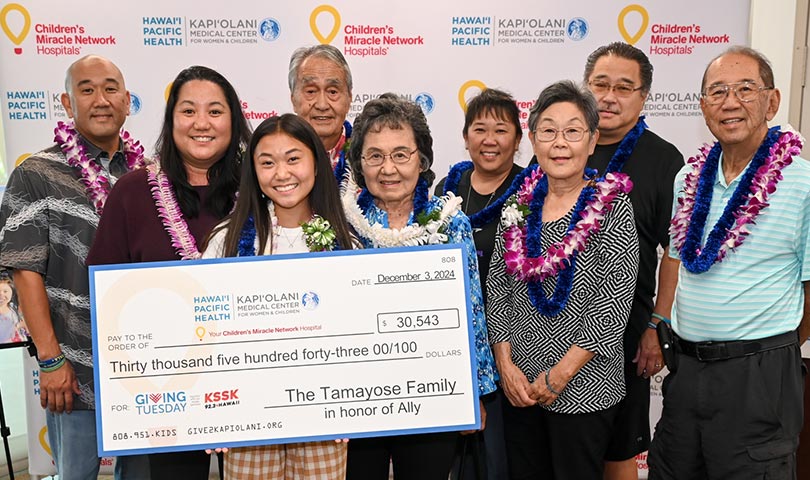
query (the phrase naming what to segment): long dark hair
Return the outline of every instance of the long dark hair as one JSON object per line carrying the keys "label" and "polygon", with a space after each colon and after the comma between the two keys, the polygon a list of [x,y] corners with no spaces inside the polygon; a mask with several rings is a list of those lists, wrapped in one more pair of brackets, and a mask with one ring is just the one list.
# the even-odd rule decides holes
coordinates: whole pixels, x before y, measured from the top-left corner
{"label": "long dark hair", "polygon": [[267,118],[257,127],[250,140],[248,154],[242,164],[239,194],[234,210],[225,221],[211,232],[209,239],[222,230],[227,228],[222,253],[223,257],[236,257],[242,228],[249,216],[253,217],[259,241],[259,252],[263,252],[267,246],[271,227],[267,202],[259,186],[254,164],[254,156],[258,144],[263,137],[278,133],[284,133],[303,143],[313,154],[315,159],[315,179],[313,188],[309,195],[309,203],[314,213],[328,220],[335,232],[338,244],[345,249],[350,248],[355,243],[351,234],[340,202],[338,186],[333,174],[329,157],[318,135],[308,123],[293,113]]}
{"label": "long dark hair", "polygon": [[250,139],[250,128],[241,110],[241,104],[235,89],[226,78],[214,70],[203,66],[192,66],[180,72],[174,80],[168,96],[162,128],[155,149],[160,159],[161,168],[171,182],[183,215],[189,218],[197,217],[200,210],[200,197],[188,181],[186,171],[173,137],[174,119],[174,111],[178,101],[178,95],[182,86],[193,80],[209,81],[219,86],[224,93],[231,115],[231,140],[223,157],[208,169],[207,176],[211,192],[207,197],[205,207],[222,219],[233,207],[234,195],[239,183],[239,168],[241,152]]}

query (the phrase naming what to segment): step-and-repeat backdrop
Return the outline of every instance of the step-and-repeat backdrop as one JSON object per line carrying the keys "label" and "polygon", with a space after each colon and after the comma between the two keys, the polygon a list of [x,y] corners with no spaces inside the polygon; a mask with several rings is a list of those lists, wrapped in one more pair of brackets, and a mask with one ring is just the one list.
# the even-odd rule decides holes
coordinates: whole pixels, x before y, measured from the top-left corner
{"label": "step-and-repeat backdrop", "polygon": [[[6,148],[5,165],[0,165],[0,182],[4,184],[8,172],[28,155],[51,144],[55,122],[68,118],[60,100],[67,66],[82,55],[99,54],[112,59],[122,70],[132,97],[132,111],[125,127],[151,149],[159,132],[167,87],[181,69],[198,63],[219,70],[234,84],[241,98],[243,112],[254,127],[267,116],[291,111],[287,74],[289,56],[297,47],[327,42],[339,48],[347,58],[355,79],[349,120],[354,118],[368,101],[389,90],[416,101],[426,113],[435,140],[435,171],[440,179],[452,164],[467,158],[461,134],[465,101],[487,86],[512,92],[526,122],[531,105],[544,85],[563,78],[580,80],[587,55],[599,46],[619,39],[635,45],[649,56],[655,68],[653,87],[645,108],[649,127],[679,147],[686,157],[710,137],[699,111],[700,80],[707,61],[730,45],[748,43],[749,2],[736,0],[663,2],[659,1],[599,1],[559,2],[550,0],[437,2],[430,0],[411,0],[407,2],[337,1],[325,4],[309,0],[280,3],[146,0],[123,2],[31,0],[0,4],[0,96]],[[30,378],[30,407],[31,472],[40,475],[52,473],[36,393],[36,377]],[[660,412],[660,378],[653,379],[654,417]],[[532,154],[525,136],[517,162],[526,165]],[[643,456],[639,458],[640,469],[646,468]]]}

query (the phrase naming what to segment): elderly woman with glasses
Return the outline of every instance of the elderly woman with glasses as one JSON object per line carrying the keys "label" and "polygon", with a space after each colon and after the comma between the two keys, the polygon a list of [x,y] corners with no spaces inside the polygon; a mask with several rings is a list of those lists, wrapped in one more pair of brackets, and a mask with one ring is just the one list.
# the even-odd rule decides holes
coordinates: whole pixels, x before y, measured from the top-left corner
{"label": "elderly woman with glasses", "polygon": [[597,172],[584,168],[598,138],[598,108],[591,93],[567,80],[544,88],[532,108],[529,120],[530,138],[539,166],[504,206],[487,283],[487,322],[503,389],[509,401],[503,411],[510,475],[513,479],[546,478],[602,478],[603,463],[617,406],[624,394],[622,337],[632,302],[638,263],[638,243],[631,204],[626,194],[632,186],[625,174],[612,174],[594,179]]}
{"label": "elderly woman with glasses", "polygon": [[[393,94],[386,94],[366,104],[362,113],[356,118],[349,157],[352,174],[341,196],[347,219],[366,248],[374,248],[443,243],[459,243],[463,245],[468,263],[468,280],[472,309],[478,371],[478,393],[482,395],[495,391],[495,375],[493,358],[488,344],[476,254],[469,219],[460,211],[460,199],[452,195],[444,197],[431,197],[428,190],[435,176],[430,168],[433,160],[432,139],[424,114],[418,106]],[[437,433],[352,440],[349,444],[347,480],[387,480],[392,460],[395,480],[447,480],[450,471],[458,432]]]}

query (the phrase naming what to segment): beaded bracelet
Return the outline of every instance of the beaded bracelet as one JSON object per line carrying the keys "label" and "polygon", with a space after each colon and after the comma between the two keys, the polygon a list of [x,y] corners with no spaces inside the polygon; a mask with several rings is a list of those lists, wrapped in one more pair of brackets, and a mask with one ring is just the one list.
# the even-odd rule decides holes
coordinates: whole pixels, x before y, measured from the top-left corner
{"label": "beaded bracelet", "polygon": [[66,361],[63,357],[62,361],[50,367],[40,367],[41,372],[46,373],[50,373],[59,369],[66,363]]}
{"label": "beaded bracelet", "polygon": [[39,366],[42,372],[49,373],[54,371],[62,367],[65,363],[66,359],[63,353],[60,354],[50,359],[38,361]]}
{"label": "beaded bracelet", "polygon": [[546,385],[548,390],[555,395],[559,396],[561,392],[556,391],[551,385],[550,382],[550,377],[549,379],[551,368],[549,368],[545,373],[545,377]]}

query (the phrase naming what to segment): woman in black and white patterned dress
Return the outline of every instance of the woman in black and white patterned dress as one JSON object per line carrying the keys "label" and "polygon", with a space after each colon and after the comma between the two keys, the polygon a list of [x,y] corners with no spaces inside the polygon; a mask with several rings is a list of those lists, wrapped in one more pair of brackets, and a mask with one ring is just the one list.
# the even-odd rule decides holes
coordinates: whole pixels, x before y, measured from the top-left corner
{"label": "woman in black and white patterned dress", "polygon": [[633,186],[624,174],[610,174],[603,179],[584,167],[598,137],[599,110],[591,94],[568,80],[544,88],[532,109],[529,120],[530,138],[539,166],[522,187],[504,206],[487,283],[487,321],[502,385],[509,402],[504,412],[510,475],[514,479],[545,478],[601,479],[604,458],[618,402],[624,397],[622,336],[628,317],[636,281],[638,258],[638,244],[631,205],[626,194]]}

